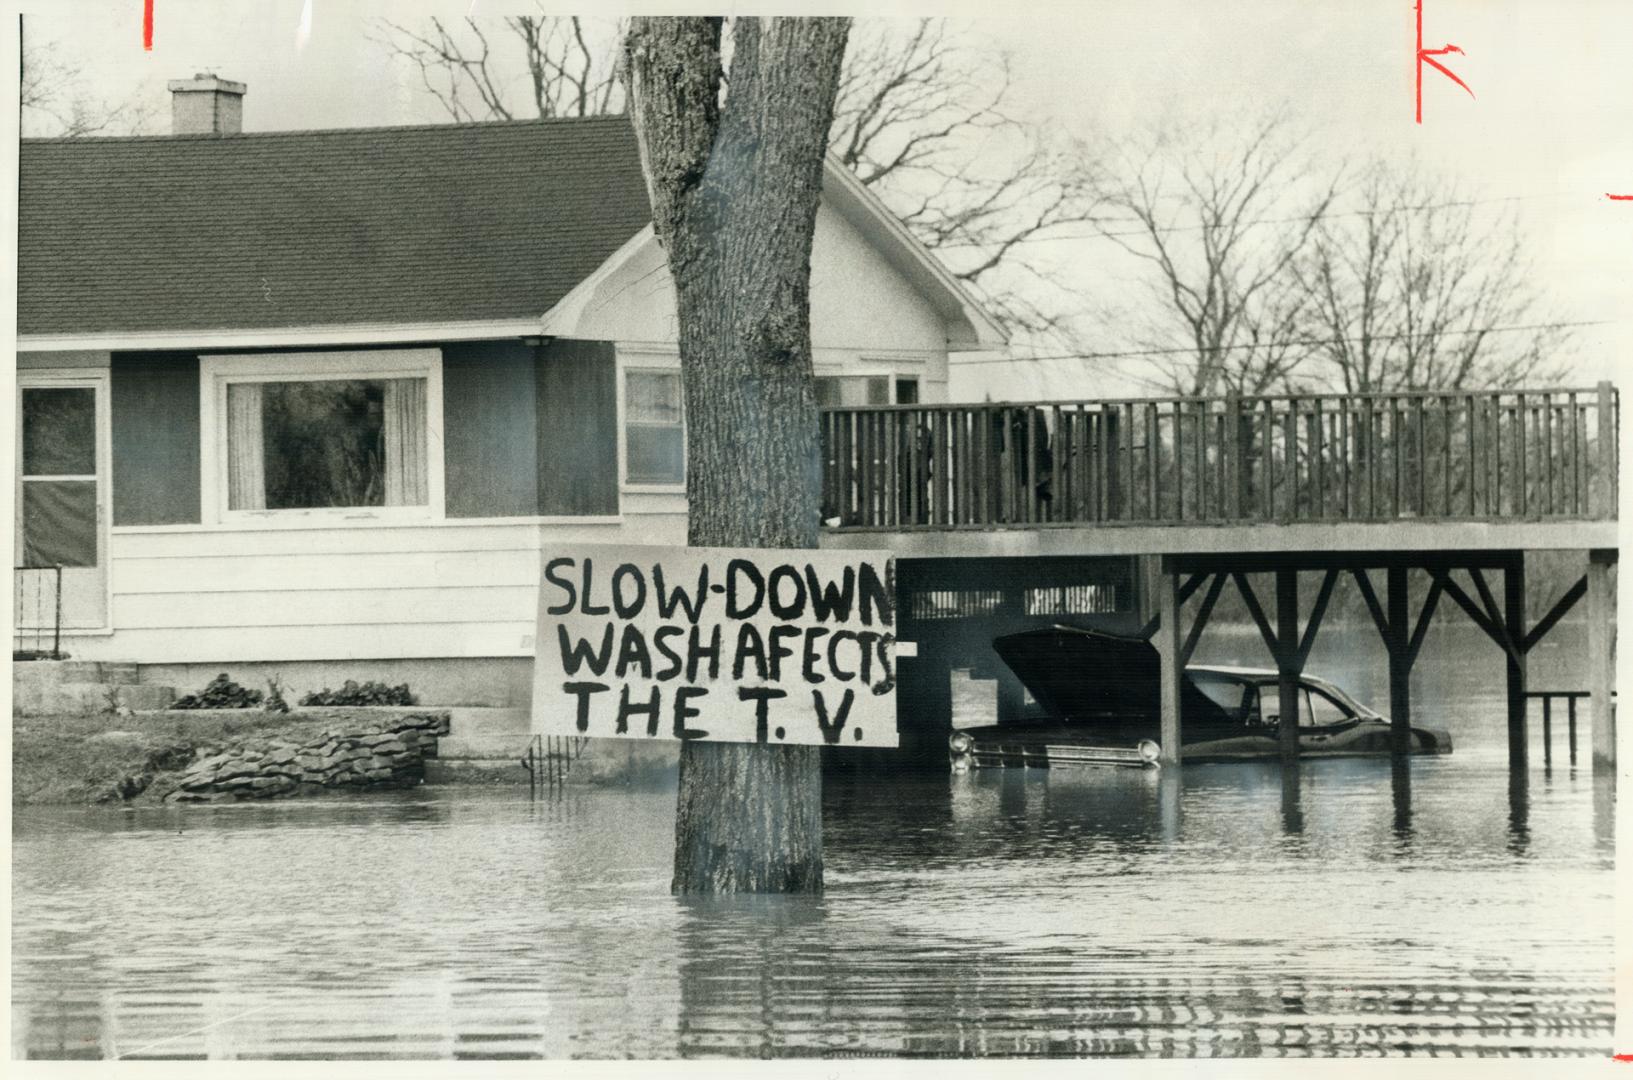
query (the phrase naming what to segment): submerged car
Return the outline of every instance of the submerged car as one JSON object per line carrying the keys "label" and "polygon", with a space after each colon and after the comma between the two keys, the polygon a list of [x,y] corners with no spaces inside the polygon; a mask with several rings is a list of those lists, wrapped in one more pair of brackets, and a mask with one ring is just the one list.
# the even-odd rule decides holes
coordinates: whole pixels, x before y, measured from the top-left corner
{"label": "submerged car", "polygon": [[[954,730],[949,741],[955,767],[1098,765],[1154,766],[1160,755],[1159,656],[1149,641],[1070,626],[1056,626],[999,637],[993,648],[1027,688],[1044,713],[1012,723]],[[1279,682],[1275,670],[1195,665],[1186,667],[1181,687],[1182,741],[1179,757],[1186,762],[1257,760],[1280,756]],[[1388,755],[1392,750],[1390,721],[1324,679],[1304,674],[1298,681],[1298,738],[1301,757]],[[1416,754],[1450,753],[1453,744],[1446,731],[1414,726],[1409,729],[1409,752]]]}

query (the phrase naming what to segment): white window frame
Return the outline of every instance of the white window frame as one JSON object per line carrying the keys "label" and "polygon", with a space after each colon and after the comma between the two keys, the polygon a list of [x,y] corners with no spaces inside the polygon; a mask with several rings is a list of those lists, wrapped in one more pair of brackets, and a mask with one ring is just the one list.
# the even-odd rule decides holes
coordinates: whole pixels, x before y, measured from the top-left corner
{"label": "white window frame", "polygon": [[[300,526],[368,525],[402,521],[441,521],[444,517],[444,467],[442,357],[440,348],[298,353],[268,353],[200,356],[200,403],[202,518],[206,524],[226,525],[243,524]],[[425,378],[427,382],[427,504],[423,506],[382,507],[338,507],[250,510],[231,510],[227,486],[227,388],[230,384],[390,379]]]}
{"label": "white window frame", "polygon": [[919,383],[921,405],[925,404],[924,396],[929,365],[925,357],[920,355],[886,356],[860,354],[848,362],[819,361],[814,364],[814,376],[818,378],[886,378],[889,405],[897,405],[897,381],[906,378],[913,378]]}
{"label": "white window frame", "polygon": [[618,443],[618,475],[622,492],[634,494],[685,494],[685,467],[689,436],[689,426],[686,421],[684,384],[682,388],[682,442],[683,468],[681,482],[659,484],[629,481],[627,442],[628,433],[627,410],[628,392],[626,387],[630,373],[681,373],[681,365],[678,351],[631,349],[620,345],[617,349],[618,369],[617,419]]}

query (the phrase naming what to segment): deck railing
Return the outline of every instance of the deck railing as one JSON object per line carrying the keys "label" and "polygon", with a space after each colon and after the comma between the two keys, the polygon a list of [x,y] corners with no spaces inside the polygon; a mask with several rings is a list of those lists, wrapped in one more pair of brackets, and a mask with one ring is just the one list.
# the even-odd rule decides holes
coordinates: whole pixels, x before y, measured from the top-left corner
{"label": "deck railing", "polygon": [[823,409],[824,519],[831,527],[907,529],[1054,525],[1428,520],[1609,519],[1616,513],[1618,394],[1608,382],[1589,389],[1239,396],[959,405],[913,405]]}

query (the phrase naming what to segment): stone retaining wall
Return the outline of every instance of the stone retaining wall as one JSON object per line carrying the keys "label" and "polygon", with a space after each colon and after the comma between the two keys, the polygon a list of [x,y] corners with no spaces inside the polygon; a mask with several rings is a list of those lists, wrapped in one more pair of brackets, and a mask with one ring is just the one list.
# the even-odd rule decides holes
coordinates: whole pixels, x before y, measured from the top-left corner
{"label": "stone retaining wall", "polygon": [[449,733],[449,717],[445,711],[428,711],[329,728],[301,739],[266,735],[240,739],[212,751],[187,767],[165,798],[165,802],[219,802],[343,791],[361,788],[414,786],[422,781],[425,757],[435,756],[437,737]]}

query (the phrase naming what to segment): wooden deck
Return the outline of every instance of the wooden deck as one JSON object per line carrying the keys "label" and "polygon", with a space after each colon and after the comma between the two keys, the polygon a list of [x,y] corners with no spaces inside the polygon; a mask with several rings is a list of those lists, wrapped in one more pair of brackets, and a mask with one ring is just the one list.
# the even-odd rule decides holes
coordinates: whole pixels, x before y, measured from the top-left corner
{"label": "wooden deck", "polygon": [[1317,546],[1376,548],[1606,547],[1615,545],[1618,397],[1611,383],[1594,387],[1384,394],[1235,396],[1063,402],[853,407],[823,410],[825,545],[890,547],[904,554],[1140,553],[1230,549],[1305,550]]}

